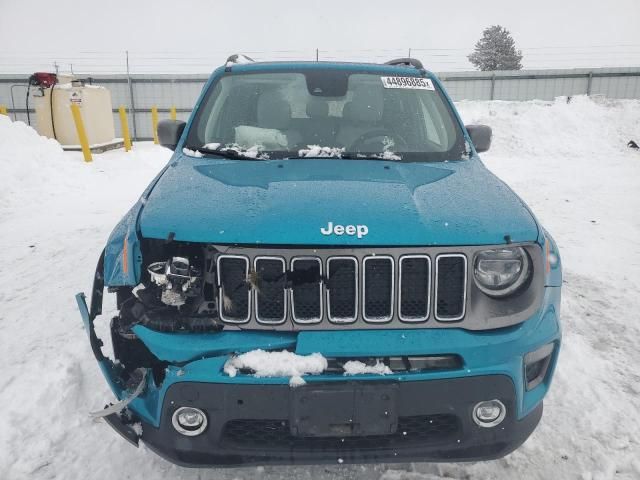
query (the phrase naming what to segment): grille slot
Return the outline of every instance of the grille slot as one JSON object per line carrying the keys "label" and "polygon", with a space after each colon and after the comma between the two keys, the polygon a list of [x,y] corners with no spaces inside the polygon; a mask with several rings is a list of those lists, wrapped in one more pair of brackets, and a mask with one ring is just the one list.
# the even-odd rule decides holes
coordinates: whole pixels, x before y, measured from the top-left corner
{"label": "grille slot", "polygon": [[287,312],[286,295],[286,264],[283,258],[277,257],[256,257],[254,261],[254,280],[256,319],[262,323],[281,323],[285,321]]}
{"label": "grille slot", "polygon": [[291,290],[292,318],[299,323],[317,323],[321,321],[323,316],[322,287],[322,261],[316,257],[297,257],[291,260],[291,269],[292,277],[290,282]]}
{"label": "grille slot", "polygon": [[463,318],[465,311],[467,266],[467,261],[465,256],[461,254],[444,254],[438,256],[436,260],[436,308],[435,315],[437,320],[444,321],[455,321]]}
{"label": "grille slot", "polygon": [[227,422],[223,428],[221,440],[225,446],[235,446],[244,449],[275,450],[279,449],[310,450],[334,450],[344,453],[345,451],[387,448],[400,448],[404,446],[446,442],[458,435],[461,429],[458,417],[451,414],[436,414],[416,416],[402,416],[398,418],[398,428],[395,433],[388,435],[358,436],[350,437],[298,437],[291,434],[288,420],[268,419],[237,419]]}
{"label": "grille slot", "polygon": [[249,259],[243,256],[233,255],[220,255],[217,260],[218,279],[220,292],[219,298],[220,303],[219,308],[221,318],[225,321],[232,323],[244,323],[249,321],[250,317],[251,290],[250,285],[247,280],[249,272]]}
{"label": "grille slot", "polygon": [[370,322],[385,322],[391,320],[393,313],[394,281],[394,265],[392,257],[384,256],[377,256],[375,257],[366,257],[363,261],[363,315],[365,319]]}
{"label": "grille slot", "polygon": [[327,260],[327,307],[329,320],[338,323],[349,323],[354,322],[357,318],[358,290],[358,266],[357,259],[352,257],[332,257]]}
{"label": "grille slot", "polygon": [[427,255],[407,255],[400,258],[399,293],[399,316],[401,320],[408,322],[419,322],[427,320],[429,316],[430,304],[431,260]]}

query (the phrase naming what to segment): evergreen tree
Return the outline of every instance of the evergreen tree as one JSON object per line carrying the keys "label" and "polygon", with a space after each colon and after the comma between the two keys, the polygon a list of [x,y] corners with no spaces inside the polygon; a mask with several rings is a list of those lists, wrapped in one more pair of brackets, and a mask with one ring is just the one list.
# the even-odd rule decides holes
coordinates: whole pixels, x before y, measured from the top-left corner
{"label": "evergreen tree", "polygon": [[515,48],[515,42],[508,30],[499,25],[495,25],[484,29],[482,38],[476,43],[474,52],[467,56],[469,60],[476,68],[482,71],[507,70],[522,70],[521,62],[522,56],[521,51]]}

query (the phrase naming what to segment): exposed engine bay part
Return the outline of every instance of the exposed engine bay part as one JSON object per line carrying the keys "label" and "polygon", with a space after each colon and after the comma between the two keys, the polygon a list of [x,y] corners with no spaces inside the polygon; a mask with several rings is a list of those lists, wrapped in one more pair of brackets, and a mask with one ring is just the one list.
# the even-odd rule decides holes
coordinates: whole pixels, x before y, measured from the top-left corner
{"label": "exposed engine bay part", "polygon": [[180,307],[186,303],[187,296],[197,296],[199,293],[198,288],[201,278],[199,269],[191,265],[189,259],[185,257],[173,257],[164,262],[155,262],[149,265],[147,270],[150,276],[151,281],[162,289],[161,300],[165,305]]}
{"label": "exposed engine bay part", "polygon": [[157,331],[166,332],[199,332],[216,331],[222,329],[222,324],[218,318],[216,274],[213,258],[215,250],[210,252],[208,246],[178,242],[146,239],[141,245],[144,262],[144,268],[140,283],[134,287],[118,287],[112,290],[118,293],[119,315],[112,326],[114,345],[122,345],[127,352],[128,357],[130,353],[141,360],[146,360],[148,353],[131,330],[134,325],[142,325]]}
{"label": "exposed engine bay part", "polygon": [[136,371],[138,378],[140,378],[139,382],[135,388],[129,396],[99,411],[90,412],[90,416],[96,418],[105,417],[112,414],[117,413],[124,409],[136,398],[142,394],[145,388],[147,379],[148,369],[138,369]]}

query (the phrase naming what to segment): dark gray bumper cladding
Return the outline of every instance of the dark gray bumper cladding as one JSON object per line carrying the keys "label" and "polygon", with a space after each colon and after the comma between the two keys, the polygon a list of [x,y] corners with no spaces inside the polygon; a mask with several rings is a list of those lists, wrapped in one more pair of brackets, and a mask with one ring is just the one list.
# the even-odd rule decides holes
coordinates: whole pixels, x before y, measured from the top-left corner
{"label": "dark gray bumper cladding", "polygon": [[[422,461],[463,461],[492,459],[502,457],[519,447],[534,430],[542,415],[542,403],[522,420],[515,417],[516,401],[513,383],[509,377],[502,375],[485,376],[410,382],[365,381],[320,383],[316,382],[294,389],[286,385],[240,385],[184,382],[173,385],[166,393],[159,429],[143,423],[142,441],[151,449],[172,462],[185,466],[222,466],[280,464],[360,463]],[[177,433],[171,425],[171,415],[180,406],[196,407],[206,412],[209,422],[206,432],[196,437],[186,437]],[[506,418],[498,427],[481,428],[472,421],[472,409],[477,402],[498,398],[507,408]],[[341,402],[347,415],[341,415],[334,404],[320,410],[317,400],[321,397],[328,402]],[[371,397],[370,405],[363,409],[363,396]],[[307,391],[311,403],[303,401]],[[349,427],[350,420],[361,425]]]}

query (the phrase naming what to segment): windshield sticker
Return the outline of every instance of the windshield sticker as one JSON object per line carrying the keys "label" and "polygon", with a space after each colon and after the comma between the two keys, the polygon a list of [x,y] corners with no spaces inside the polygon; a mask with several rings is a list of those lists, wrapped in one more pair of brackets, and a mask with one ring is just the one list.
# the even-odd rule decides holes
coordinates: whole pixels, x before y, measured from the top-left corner
{"label": "windshield sticker", "polygon": [[427,78],[415,77],[399,77],[396,76],[392,77],[381,77],[382,83],[384,88],[416,89],[430,90],[434,91],[435,88],[431,80]]}

